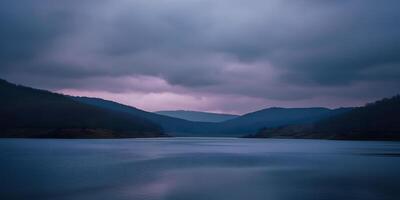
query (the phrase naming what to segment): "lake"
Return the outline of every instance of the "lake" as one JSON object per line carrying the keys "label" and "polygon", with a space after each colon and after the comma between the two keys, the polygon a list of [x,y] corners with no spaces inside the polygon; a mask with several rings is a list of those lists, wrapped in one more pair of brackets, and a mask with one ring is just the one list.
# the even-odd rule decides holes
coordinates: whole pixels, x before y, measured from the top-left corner
{"label": "lake", "polygon": [[308,200],[313,199],[334,200],[341,199],[379,200],[400,199],[400,142],[346,141],[269,139],[201,138],[162,138],[158,139],[83,140],[23,139],[0,139],[0,199],[99,200],[241,200]]}

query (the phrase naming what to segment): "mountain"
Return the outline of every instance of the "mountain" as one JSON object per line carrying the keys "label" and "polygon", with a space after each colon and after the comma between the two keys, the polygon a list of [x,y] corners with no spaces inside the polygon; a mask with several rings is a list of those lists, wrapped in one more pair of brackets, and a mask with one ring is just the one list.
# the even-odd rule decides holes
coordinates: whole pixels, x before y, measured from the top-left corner
{"label": "mountain", "polygon": [[204,122],[195,122],[177,118],[161,115],[154,113],[144,111],[131,106],[125,105],[111,101],[98,98],[84,97],[69,97],[74,100],[88,105],[95,106],[100,108],[114,111],[124,113],[129,115],[143,118],[152,121],[152,122],[160,125],[166,133],[172,136],[220,136],[212,132],[207,131],[215,124]]}
{"label": "mountain", "polygon": [[211,137],[215,136],[234,137],[240,137],[249,134],[253,134],[263,127],[274,127],[291,124],[301,124],[307,122],[312,122],[316,120],[336,114],[340,112],[344,112],[348,110],[347,108],[334,110],[323,108],[270,108],[251,113],[229,120],[217,123],[215,122],[195,122],[148,112],[129,106],[106,100],[97,98],[79,97],[70,97],[75,100],[83,103],[128,114],[144,118],[160,125],[167,134],[174,136],[182,136]]}
{"label": "mountain", "polygon": [[279,137],[302,138],[313,138],[336,139],[348,139],[371,140],[400,140],[400,96],[395,96],[391,98],[385,99],[356,108],[352,109],[351,111],[317,121],[311,124],[307,124],[294,126],[284,126],[276,128],[271,128],[263,129],[253,137]]}
{"label": "mountain", "polygon": [[246,114],[237,118],[230,120],[217,124],[214,130],[223,133],[231,135],[239,136],[247,134],[251,134],[255,133],[262,128],[267,127],[277,127],[285,125],[291,125],[298,124],[311,123],[320,119],[326,118],[330,116],[336,115],[340,113],[349,111],[351,108],[330,109],[317,107],[313,108],[281,108],[273,107]]}
{"label": "mountain", "polygon": [[137,137],[151,137],[164,136],[161,127],[147,119],[142,118],[108,110],[78,102],[67,96],[50,92],[17,85],[8,82],[0,79],[0,137],[18,137],[41,138],[114,138]]}
{"label": "mountain", "polygon": [[[269,108],[239,116],[229,116],[235,118],[220,122],[205,122],[191,121],[144,111],[137,108],[98,98],[78,97],[72,97],[13,84],[0,79],[0,137],[41,137],[64,138],[113,138],[136,137],[152,137],[165,136],[164,132],[176,136],[223,136],[238,137],[249,134],[253,137],[276,137],[309,138],[354,139],[400,139],[400,96],[375,102],[362,107],[333,109],[321,108]],[[215,114],[211,113],[180,111],[171,111],[180,114],[184,113],[192,117],[207,116],[208,121],[216,120]]]}
{"label": "mountain", "polygon": [[223,114],[206,112],[190,111],[181,110],[177,110],[175,111],[162,111],[154,112],[161,115],[162,115],[183,119],[190,121],[205,122],[221,122],[236,118],[239,115]]}
{"label": "mountain", "polygon": [[161,126],[166,133],[173,136],[194,136],[199,137],[203,136],[211,137],[215,136],[234,137],[240,137],[249,134],[253,134],[263,127],[275,127],[283,125],[309,123],[342,112],[350,110],[347,108],[333,110],[325,108],[270,108],[258,111],[237,117],[233,119],[217,123],[215,122],[195,122],[148,112],[129,106],[106,100],[97,98],[79,97],[70,97],[75,100],[86,104],[102,108],[125,113],[134,116],[136,116],[147,119]]}

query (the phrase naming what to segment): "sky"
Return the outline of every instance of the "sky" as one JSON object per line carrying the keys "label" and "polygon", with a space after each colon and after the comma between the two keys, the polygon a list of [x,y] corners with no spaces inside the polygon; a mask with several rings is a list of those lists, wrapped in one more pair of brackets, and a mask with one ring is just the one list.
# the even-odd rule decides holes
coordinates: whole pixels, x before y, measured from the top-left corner
{"label": "sky", "polygon": [[76,0],[61,1],[47,0],[1,0],[0,5],[0,78],[16,83],[71,95],[100,97],[130,105],[149,111],[181,109],[241,114],[268,107],[312,107],[321,106],[333,108],[345,106],[357,106],[385,97],[389,97],[400,93],[400,0],[386,0],[382,2],[374,0]]}

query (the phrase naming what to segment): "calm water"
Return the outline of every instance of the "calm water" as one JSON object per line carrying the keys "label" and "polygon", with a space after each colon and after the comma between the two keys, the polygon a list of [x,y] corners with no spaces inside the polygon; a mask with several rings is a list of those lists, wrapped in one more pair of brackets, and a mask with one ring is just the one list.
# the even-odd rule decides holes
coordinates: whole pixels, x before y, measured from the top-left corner
{"label": "calm water", "polygon": [[400,199],[400,143],[390,142],[375,142],[300,140],[274,140],[207,138],[168,138],[164,139],[87,140],[50,140],[6,139],[0,140],[0,199],[41,199],[62,200],[67,199],[90,200],[94,199],[119,200],[156,200],[160,199],[177,200],[262,200],[357,199],[364,200],[373,199],[380,200],[391,199],[396,200]]}

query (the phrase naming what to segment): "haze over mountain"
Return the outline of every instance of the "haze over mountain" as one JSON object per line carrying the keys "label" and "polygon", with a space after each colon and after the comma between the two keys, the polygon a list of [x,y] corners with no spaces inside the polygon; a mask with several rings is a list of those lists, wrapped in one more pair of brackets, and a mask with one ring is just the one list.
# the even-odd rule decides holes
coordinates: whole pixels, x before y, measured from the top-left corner
{"label": "haze over mountain", "polygon": [[282,137],[289,138],[313,138],[336,139],[378,140],[400,140],[400,95],[390,98],[386,98],[382,100],[371,103],[361,107],[355,108],[347,112],[331,117],[316,121],[310,124],[305,124],[293,126],[284,126],[276,128],[265,128],[258,133],[253,137],[266,138]]}
{"label": "haze over mountain", "polygon": [[155,113],[167,116],[183,119],[191,121],[206,122],[221,122],[233,119],[239,116],[239,115],[226,114],[216,113],[204,112],[194,111],[178,110],[174,110],[172,111],[159,111],[155,112]]}
{"label": "haze over mountain", "polygon": [[20,86],[1,80],[0,81],[0,137],[18,137],[41,138],[114,138],[137,137],[157,137],[164,136],[160,127],[156,124],[146,119],[104,109],[98,107],[80,103],[66,96],[46,91]]}

